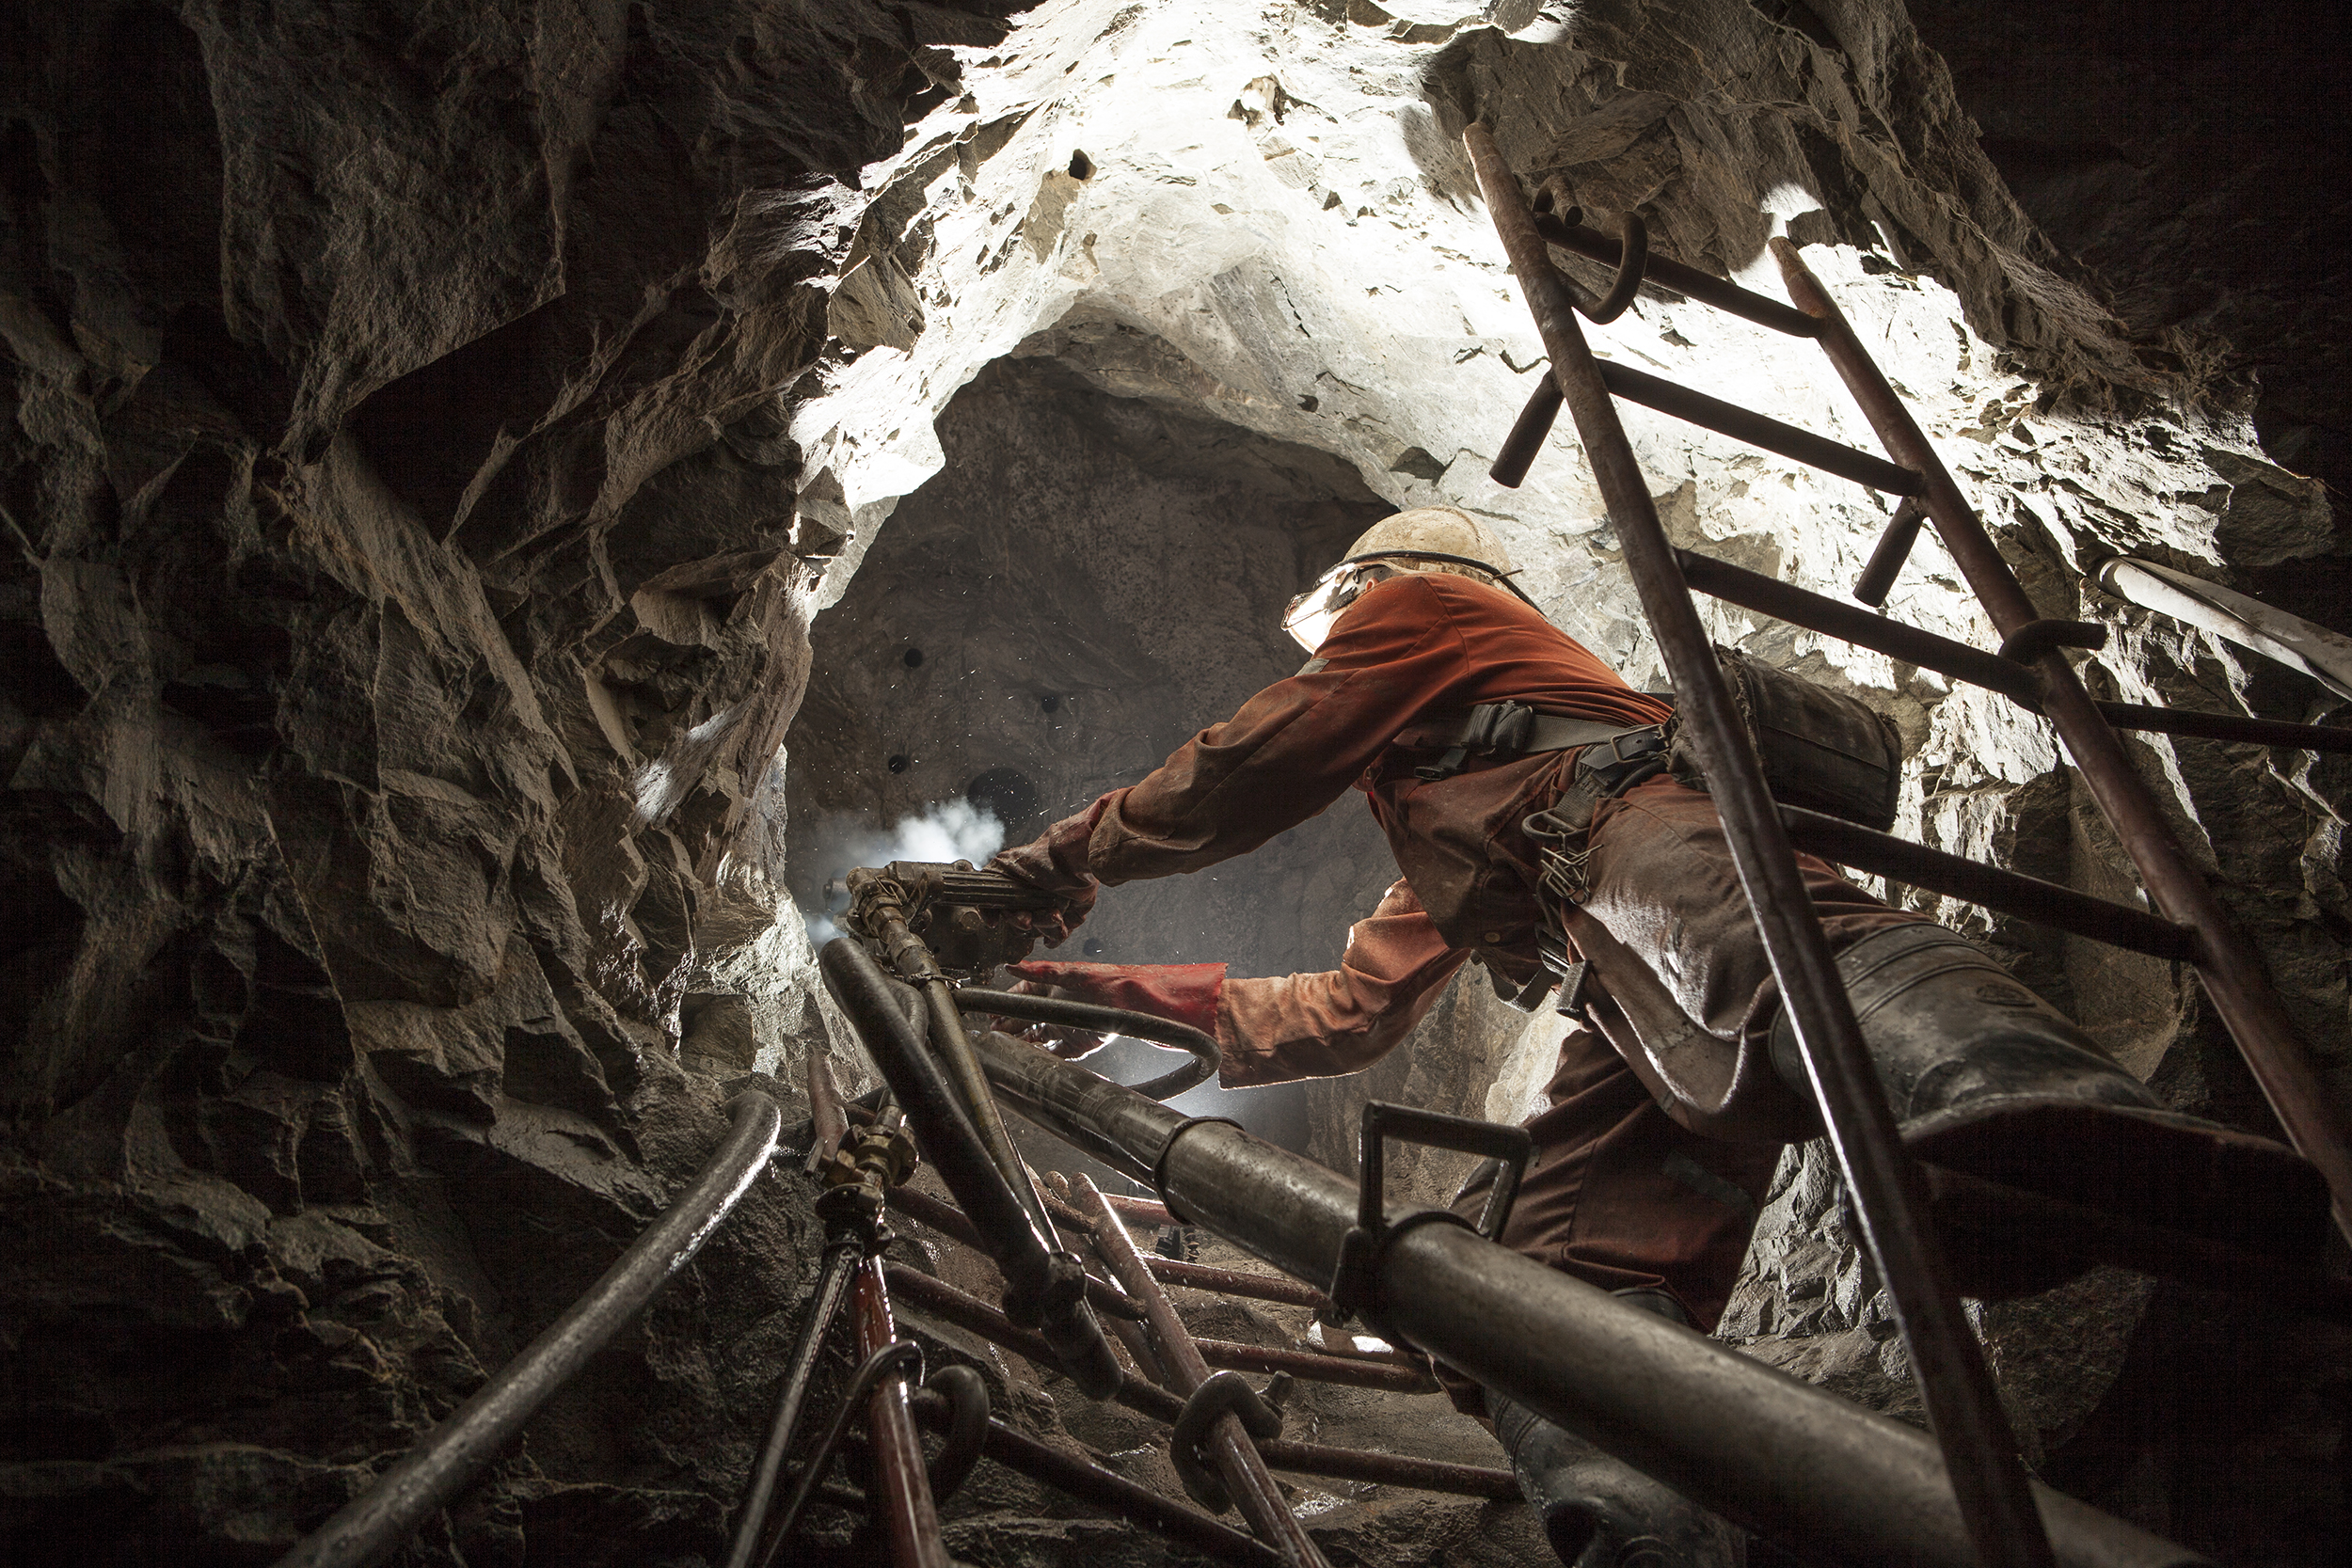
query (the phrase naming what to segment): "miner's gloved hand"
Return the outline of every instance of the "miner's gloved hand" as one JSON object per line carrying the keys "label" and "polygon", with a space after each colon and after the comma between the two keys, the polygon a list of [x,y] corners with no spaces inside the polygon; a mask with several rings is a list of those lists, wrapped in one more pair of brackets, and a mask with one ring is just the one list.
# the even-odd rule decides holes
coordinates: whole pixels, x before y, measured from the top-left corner
{"label": "miner's gloved hand", "polygon": [[1073,1000],[1133,1010],[1189,1025],[1214,1037],[1217,1032],[1218,1004],[1226,971],[1225,964],[1136,965],[1034,960],[1009,966],[1009,972],[1023,980],[1022,989],[1035,995],[1049,989]]}
{"label": "miner's gloved hand", "polygon": [[1083,869],[1086,849],[1085,818],[1077,817],[1057,824],[1033,843],[1000,851],[988,862],[987,869],[998,872],[1028,886],[1056,895],[1061,901],[1052,910],[1018,912],[1011,917],[1021,927],[1034,932],[1049,947],[1057,947],[1082,923],[1093,906],[1100,885],[1094,877]]}

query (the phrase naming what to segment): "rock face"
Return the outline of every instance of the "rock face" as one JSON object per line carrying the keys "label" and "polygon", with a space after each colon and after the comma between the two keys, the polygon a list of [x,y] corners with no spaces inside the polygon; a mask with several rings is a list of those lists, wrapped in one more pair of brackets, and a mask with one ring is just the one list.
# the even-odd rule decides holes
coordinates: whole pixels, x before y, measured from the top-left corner
{"label": "rock face", "polygon": [[[2099,158],[2038,180],[2033,147],[2142,146],[2119,89],[2084,100],[2093,131],[2037,130],[1990,33],[1925,6],[1932,55],[1893,1],[1586,7],[1166,3],[490,6],[431,13],[117,1],[12,11],[0,77],[6,560],[0,565],[1,941],[0,1355],[8,1368],[0,1530],[10,1561],[269,1561],[554,1317],[720,1140],[727,1085],[826,1049],[863,1070],[817,1002],[802,920],[854,816],[882,840],[948,801],[971,832],[1023,831],[1123,781],[1296,659],[1273,625],[1283,599],[1386,508],[1446,500],[1493,520],[1549,612],[1642,686],[1661,678],[1585,467],[1564,435],[1517,492],[1485,473],[1541,361],[1457,146],[1482,115],[1525,176],[1562,175],[1595,213],[1639,209],[1659,250],[1752,282],[1769,234],[1801,242],[1979,502],[2043,612],[2109,623],[2101,694],[2303,720],[2328,709],[2306,683],[2087,587],[2099,558],[2137,554],[2311,609],[2342,560],[2319,470],[2340,428],[2299,275],[2199,270],[2187,293],[2127,267],[2155,200]],[[2236,1561],[2308,1561],[2335,1532],[2344,1339],[2114,1276],[1984,1316],[2031,1447],[2056,1480]],[[799,1179],[779,1175],[480,1493],[419,1544],[419,1560],[708,1560],[755,1442],[816,1234]],[[1717,607],[1718,638],[1859,693],[1895,717],[1912,752],[1902,832],[2116,897],[2129,874],[2042,726],[1927,673]],[[2135,750],[2349,1098],[2343,764],[2154,738]],[[1115,893],[1084,933],[1104,958],[1319,967],[1392,872],[1350,802],[1217,879]],[[1639,412],[1628,421],[1677,541],[1829,593],[1849,584],[1885,517],[1876,497]],[[1730,1329],[1757,1354],[1899,1408],[1899,1346],[1816,1148],[1789,1155]],[[2179,1105],[2260,1128],[2267,1113],[2183,973],[1953,906],[1938,911],[2001,955]],[[1470,982],[1373,1074],[1265,1096],[1248,1114],[1341,1166],[1367,1094],[1516,1118],[1554,1039]],[[1866,445],[1866,429],[1812,352],[1653,291],[1594,341],[1602,353]],[[1099,1556],[1109,1532],[1016,1489],[956,1549],[992,1562]],[[1923,544],[1891,611],[1989,646],[1946,558]],[[1452,1516],[1344,1549],[1414,1561],[1503,1540]],[[2211,375],[2215,344],[2267,360],[2256,425]],[[1393,1190],[1441,1201],[1462,1161],[1400,1160]],[[2214,213],[2265,210],[2221,180]]]}

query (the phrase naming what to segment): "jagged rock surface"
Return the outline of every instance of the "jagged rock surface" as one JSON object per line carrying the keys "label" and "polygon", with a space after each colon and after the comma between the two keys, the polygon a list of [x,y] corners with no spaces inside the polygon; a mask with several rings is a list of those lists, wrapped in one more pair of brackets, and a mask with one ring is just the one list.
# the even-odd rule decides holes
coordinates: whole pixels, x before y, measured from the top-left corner
{"label": "jagged rock surface", "polygon": [[[819,809],[906,810],[1018,767],[1046,812],[1131,772],[1287,661],[1265,616],[1373,507],[1451,500],[1492,516],[1559,622],[1645,685],[1661,678],[1581,458],[1564,436],[1518,493],[1483,478],[1540,361],[1454,142],[1466,117],[1490,116],[1517,166],[1648,217],[1659,249],[1750,279],[1768,232],[1793,236],[1872,340],[2047,613],[2108,620],[2111,694],[2303,720],[2324,710],[2296,680],[2084,587],[2095,557],[2122,549],[2265,593],[2339,569],[2325,497],[2265,457],[2229,406],[2174,402],[2202,372],[2163,309],[2111,320],[2074,279],[2112,282],[2131,204],[2069,230],[2063,189],[2010,199],[1941,67],[1892,3],[1496,6],[1498,26],[1430,4],[1039,5],[861,0],[405,12],[110,2],[10,11],[0,70],[0,338],[7,355],[0,691],[6,1137],[0,1139],[0,1534],[11,1561],[269,1561],[558,1313],[718,1142],[726,1085],[829,1048],[800,921],[782,900]],[[1985,1317],[2030,1442],[2056,1480],[2237,1561],[2309,1561],[2340,1523],[2343,1339],[2108,1277]],[[815,1242],[803,1186],[774,1176],[655,1310],[410,1560],[710,1560],[755,1440]],[[1024,580],[1075,634],[987,618],[975,670],[1041,704],[1008,660],[1057,649],[1124,751],[1112,768],[993,723],[896,786],[871,777],[872,655],[898,633],[860,616],[861,569],[1005,543],[971,518],[1023,483],[1060,569]],[[1883,705],[1915,752],[1903,831],[2115,896],[2121,860],[2044,731],[1932,675],[1715,610],[1717,634]],[[2155,740],[2138,754],[2346,1090],[2343,764]],[[1902,1370],[1819,1149],[1786,1164],[1731,1329],[1753,1352],[1897,1408]],[[1851,580],[1884,515],[1872,499],[1661,420],[1629,421],[1677,541],[1829,592]],[[2182,974],[1947,908],[2183,1106],[2259,1127],[2260,1101]],[[1196,888],[1098,916],[1104,956],[1313,962],[1388,870],[1335,812],[1267,873],[1327,863],[1251,914]],[[1468,981],[1378,1072],[1306,1090],[1301,1142],[1342,1166],[1367,1092],[1511,1118],[1541,1082],[1551,1037]],[[1812,354],[1653,293],[1595,341],[1603,352],[1859,440],[1864,429]],[[1099,479],[1177,562],[1250,474],[1247,592],[1228,545],[1196,582],[1160,566],[1161,600],[1082,550],[1106,497],[1074,459],[1159,433],[1185,451]],[[1051,1562],[1160,1549],[993,1473],[950,1528],[974,1560]],[[1362,1497],[1334,1549],[1368,1560],[1482,1560],[1523,1546],[1524,1520]],[[1892,608],[1941,632],[1991,642],[1939,551],[1923,546]],[[844,625],[789,768],[778,759],[830,608]],[[985,491],[969,444],[1018,438],[1039,461]],[[1463,1162],[1409,1157],[1394,1190],[1441,1201]],[[1048,1434],[1070,1411],[1005,1385],[1005,1407]],[[1271,498],[1315,509],[1285,541]],[[2300,404],[2277,429],[2334,428]]]}

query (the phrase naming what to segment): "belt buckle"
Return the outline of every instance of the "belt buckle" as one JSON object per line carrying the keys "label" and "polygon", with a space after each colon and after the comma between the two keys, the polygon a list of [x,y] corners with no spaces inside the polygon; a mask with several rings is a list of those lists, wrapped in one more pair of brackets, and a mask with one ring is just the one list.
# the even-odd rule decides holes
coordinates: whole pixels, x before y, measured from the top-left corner
{"label": "belt buckle", "polygon": [[[1607,738],[1613,753],[1613,762],[1620,764],[1639,760],[1655,752],[1660,736],[1655,725],[1629,732],[1621,732]],[[1630,753],[1624,749],[1629,740],[1642,745],[1642,749]]]}

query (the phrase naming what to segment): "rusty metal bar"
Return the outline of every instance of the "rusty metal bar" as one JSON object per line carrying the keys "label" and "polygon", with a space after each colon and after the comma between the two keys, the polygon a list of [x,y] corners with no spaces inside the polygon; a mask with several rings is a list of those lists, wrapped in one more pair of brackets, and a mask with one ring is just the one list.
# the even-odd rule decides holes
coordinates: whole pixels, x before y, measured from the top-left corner
{"label": "rusty metal bar", "polygon": [[1258,1447],[1270,1468],[1299,1474],[1502,1500],[1518,1500],[1522,1495],[1510,1471],[1405,1456],[1274,1438],[1258,1440]]}
{"label": "rusty metal bar", "polygon": [[1625,561],[1676,688],[1685,733],[1692,736],[1849,1186],[1890,1293],[1967,1532],[1982,1564],[2039,1568],[2054,1560],[1993,1380],[1960,1307],[1947,1259],[1928,1222],[1925,1184],[1903,1147],[1794,860],[1795,856],[1613,404],[1514,176],[1484,124],[1472,123],[1464,136],[1486,202],[1551,361],[1623,548]]}
{"label": "rusty metal bar", "polygon": [[1883,606],[1928,517],[1915,496],[1906,497],[1885,527],[1852,592],[1855,600],[1874,608]]}
{"label": "rusty metal bar", "polygon": [[2161,706],[2104,702],[2091,705],[2105,721],[2118,728],[2225,741],[2334,752],[2352,752],[2352,728],[2292,723]]}
{"label": "rusty metal bar", "polygon": [[2190,928],[2138,909],[2101,899],[2055,883],[2001,869],[1863,827],[1825,814],[1784,805],[1780,812],[1792,842],[1800,848],[1840,864],[2107,943],[2173,961],[2195,961],[2198,935]]}
{"label": "rusty metal bar", "polygon": [[[2229,1029],[2294,1147],[2322,1173],[2330,1187],[2338,1227],[2352,1238],[2352,1132],[2275,992],[2258,957],[2175,842],[2159,807],[2062,653],[2053,649],[2037,662],[2043,678],[2042,706],[2141,878],[2156,911],[2198,930],[2205,951],[2197,971],[2217,1013]],[[1771,243],[1796,306],[1820,324],[1820,342],[1892,457],[1925,476],[1924,502],[1945,546],[2005,638],[2040,616],[1931,446],[1829,295],[1786,239]]]}
{"label": "rusty metal bar", "polygon": [[[1209,1377],[1210,1368],[1115,1212],[1082,1174],[1072,1179],[1073,1204],[1095,1222],[1097,1251],[1121,1285],[1145,1305],[1160,1360],[1180,1392],[1189,1397]],[[1210,1426],[1206,1445],[1212,1464],[1252,1529],[1296,1568],[1328,1568],[1321,1553],[1289,1508],[1239,1418],[1227,1410]]]}
{"label": "rusty metal bar", "polygon": [[1694,551],[1676,550],[1674,558],[1689,587],[1777,619],[1883,653],[1890,657],[1997,691],[2038,712],[2040,681],[2034,670],[1999,656]]}
{"label": "rusty metal bar", "polygon": [[[888,1205],[924,1225],[986,1256],[987,1251],[977,1229],[961,1211],[934,1196],[904,1187],[896,1187],[888,1193]],[[1086,1300],[1099,1311],[1132,1321],[1143,1321],[1144,1307],[1107,1282],[1089,1273],[1085,1281]]]}
{"label": "rusty metal bar", "polygon": [[[2038,669],[1696,552],[1677,549],[1675,556],[1690,587],[1717,598],[1885,654],[1890,657],[1997,691],[2033,712],[2040,713],[2042,680]],[[2150,705],[2094,701],[2091,707],[2116,728],[2236,742],[2328,752],[2352,752],[2352,728],[2298,724]]]}
{"label": "rusty metal bar", "polygon": [[[991,1418],[981,1443],[984,1456],[1121,1518],[1134,1520],[1198,1551],[1250,1568],[1281,1568],[1283,1559],[1263,1544],[1194,1508],[1173,1500],[1103,1467],[1067,1454]],[[925,1392],[916,1396],[916,1417],[929,1422],[944,1422],[947,1414],[946,1401]]]}
{"label": "rusty metal bar", "polygon": [[[884,1269],[890,1287],[913,1306],[1025,1357],[1044,1371],[1057,1371],[1060,1366],[1051,1347],[1040,1335],[1016,1327],[993,1306],[933,1276],[895,1262]],[[1172,1422],[1181,1411],[1184,1401],[1154,1385],[1124,1377],[1111,1400],[1158,1421]]]}
{"label": "rusty metal bar", "polygon": [[1901,496],[1916,494],[1922,487],[1921,476],[1910,469],[1804,430],[1617,362],[1595,359],[1601,382],[1612,394],[1873,489]]}
{"label": "rusty metal bar", "polygon": [[1522,483],[1550,432],[1562,404],[1562,396],[1549,368],[1534,388],[1490,468],[1489,478],[1502,487],[1516,488]]}
{"label": "rusty metal bar", "polygon": [[1144,1259],[1153,1275],[1165,1283],[1245,1298],[1318,1308],[1330,1305],[1327,1293],[1288,1279],[1192,1263],[1147,1253]]}
{"label": "rusty metal bar", "polygon": [[[1791,336],[1809,338],[1819,334],[1819,323],[1786,304],[1652,252],[1645,262],[1645,280],[1714,308]],[[1544,242],[1613,267],[1621,265],[1623,250],[1619,241],[1588,227],[1568,224],[1554,215],[1533,214],[1533,226]]]}
{"label": "rusty metal bar", "polygon": [[[885,1378],[868,1399],[868,1426],[875,1455],[876,1485],[895,1560],[904,1568],[951,1568],[930,1489],[925,1458],[913,1421],[906,1381],[897,1376]],[[898,1338],[885,1277],[879,1259],[866,1259],[861,1264],[851,1303],[860,1358],[872,1356]]]}
{"label": "rusty metal bar", "polygon": [[1406,1393],[1435,1392],[1438,1385],[1423,1370],[1400,1363],[1277,1349],[1219,1340],[1195,1340],[1202,1359],[1212,1368],[1269,1372],[1285,1372],[1308,1380]]}

